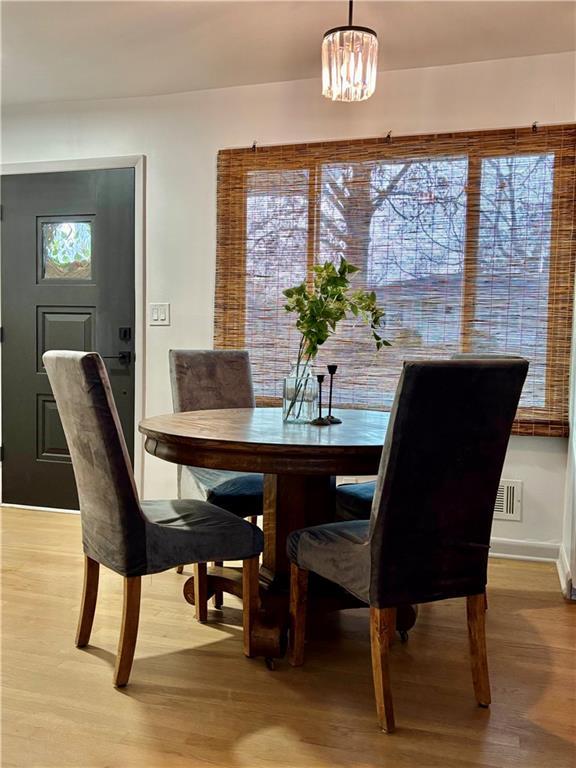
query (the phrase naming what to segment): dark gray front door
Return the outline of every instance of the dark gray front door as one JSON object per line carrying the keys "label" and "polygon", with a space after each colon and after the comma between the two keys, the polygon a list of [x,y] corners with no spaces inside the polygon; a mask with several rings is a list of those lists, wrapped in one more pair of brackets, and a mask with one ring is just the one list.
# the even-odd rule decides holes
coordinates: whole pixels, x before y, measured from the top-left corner
{"label": "dark gray front door", "polygon": [[134,169],[88,171],[4,176],[1,183],[2,209],[2,430],[4,453],[2,468],[2,502],[50,507],[79,508],[72,468],[57,411],[41,356],[49,349],[95,350],[105,357],[124,432],[132,456],[133,450],[134,394]]}

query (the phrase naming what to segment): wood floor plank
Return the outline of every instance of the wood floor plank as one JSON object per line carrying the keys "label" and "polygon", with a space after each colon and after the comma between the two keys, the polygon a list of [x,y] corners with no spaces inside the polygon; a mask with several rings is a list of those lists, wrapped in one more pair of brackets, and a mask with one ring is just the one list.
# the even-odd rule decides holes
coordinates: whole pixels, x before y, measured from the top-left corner
{"label": "wood floor plank", "polygon": [[2,508],[2,768],[346,768],[573,768],[576,764],[576,607],[562,600],[555,568],[550,564],[492,560],[488,593],[487,638],[493,702],[489,711],[475,706],[468,660],[465,600],[424,605],[406,646],[396,642],[390,651],[397,733],[388,737],[377,729],[372,689],[368,610],[348,611],[311,623],[304,667],[292,669],[285,660],[271,673],[260,659],[246,659],[242,652],[242,618],[239,602],[226,595],[223,612],[209,610],[207,625],[199,625],[181,593],[185,577],[173,571],[142,579],[142,605],[139,637],[130,685],[122,691],[113,689],[112,676],[122,602],[122,579],[102,567],[98,603],[89,647],[76,650],[74,636],[82,588],[82,550],[78,516]]}

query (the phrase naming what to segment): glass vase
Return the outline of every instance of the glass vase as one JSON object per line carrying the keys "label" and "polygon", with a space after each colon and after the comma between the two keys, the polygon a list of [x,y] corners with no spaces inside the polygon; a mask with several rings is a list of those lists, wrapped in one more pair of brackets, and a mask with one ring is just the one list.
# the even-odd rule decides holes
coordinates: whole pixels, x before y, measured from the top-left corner
{"label": "glass vase", "polygon": [[316,415],[318,391],[317,382],[312,372],[311,363],[293,363],[289,376],[284,379],[283,398],[283,421],[289,423],[309,423]]}

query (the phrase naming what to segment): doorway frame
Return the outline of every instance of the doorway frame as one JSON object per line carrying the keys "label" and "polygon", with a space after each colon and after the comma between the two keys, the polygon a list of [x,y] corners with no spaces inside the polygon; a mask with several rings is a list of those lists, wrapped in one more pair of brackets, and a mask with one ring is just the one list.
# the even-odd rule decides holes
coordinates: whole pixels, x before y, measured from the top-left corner
{"label": "doorway frame", "polygon": [[[146,350],[146,162],[146,155],[134,155],[56,160],[50,161],[26,161],[0,164],[0,176],[15,175],[115,169],[122,168],[133,168],[135,172],[134,202],[135,206],[135,228],[134,232],[135,264],[134,284],[135,296],[135,381],[134,404],[134,473],[136,484],[140,497],[144,498],[144,440],[138,429],[138,424],[145,416]],[[65,512],[77,512],[78,510],[59,509],[46,507],[42,511]],[[11,507],[31,509],[28,505],[20,505],[10,504]],[[0,472],[0,504],[3,502]],[[0,417],[0,442],[2,439],[2,423]],[[0,379],[1,375],[1,343],[0,345]]]}

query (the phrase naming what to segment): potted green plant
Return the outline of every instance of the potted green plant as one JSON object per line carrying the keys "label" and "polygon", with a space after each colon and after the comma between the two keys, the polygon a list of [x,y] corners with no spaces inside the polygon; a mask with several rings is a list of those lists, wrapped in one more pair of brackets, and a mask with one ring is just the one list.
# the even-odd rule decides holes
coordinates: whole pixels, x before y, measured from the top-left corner
{"label": "potted green plant", "polygon": [[321,347],[335,332],[340,321],[349,316],[357,317],[369,326],[377,351],[391,344],[380,335],[380,325],[385,313],[377,304],[376,294],[359,289],[352,290],[350,277],[360,269],[342,257],[337,268],[331,261],[313,267],[313,283],[311,288],[305,283],[286,289],[283,293],[286,298],[285,310],[297,315],[296,326],[301,335],[296,362],[284,383],[283,421],[310,421],[314,410],[316,383],[312,375],[311,364]]}

